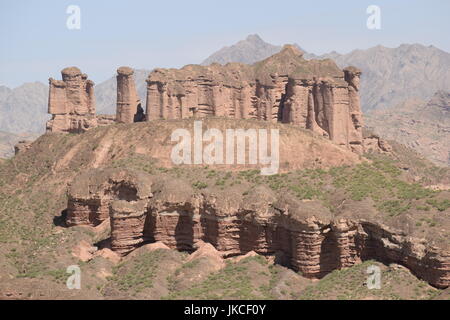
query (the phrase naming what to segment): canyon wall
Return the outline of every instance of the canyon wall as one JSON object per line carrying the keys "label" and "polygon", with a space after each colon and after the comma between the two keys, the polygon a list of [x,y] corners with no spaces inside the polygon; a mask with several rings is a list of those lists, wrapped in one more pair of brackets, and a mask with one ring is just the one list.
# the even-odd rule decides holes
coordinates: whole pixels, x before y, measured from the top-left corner
{"label": "canyon wall", "polygon": [[450,253],[432,245],[421,239],[410,237],[404,232],[362,217],[344,216],[337,218],[325,207],[314,201],[305,202],[286,195],[278,195],[265,186],[259,186],[244,195],[225,190],[219,194],[198,193],[185,181],[162,176],[151,176],[145,173],[121,169],[107,169],[88,172],[78,177],[69,189],[67,225],[97,225],[109,217],[111,225],[111,249],[122,255],[126,255],[144,243],[159,241],[174,249],[191,252],[195,250],[195,244],[201,240],[210,243],[226,257],[241,255],[251,251],[264,255],[273,255],[277,257],[277,262],[300,272],[304,276],[310,278],[321,278],[333,270],[348,267],[365,260],[373,259],[387,263],[398,263],[407,267],[418,277],[437,287],[444,288],[450,286]]}
{"label": "canyon wall", "polygon": [[237,63],[231,63],[224,66],[217,64],[207,66],[189,65],[179,69],[155,69],[147,78],[147,119],[180,119],[192,117],[218,116],[239,119],[256,119],[275,122],[291,123],[306,129],[310,129],[355,152],[362,153],[362,117],[359,96],[359,80],[361,72],[352,66],[341,71],[332,60],[305,60],[302,56],[302,52],[288,44],[281,52],[269,58],[250,66]]}

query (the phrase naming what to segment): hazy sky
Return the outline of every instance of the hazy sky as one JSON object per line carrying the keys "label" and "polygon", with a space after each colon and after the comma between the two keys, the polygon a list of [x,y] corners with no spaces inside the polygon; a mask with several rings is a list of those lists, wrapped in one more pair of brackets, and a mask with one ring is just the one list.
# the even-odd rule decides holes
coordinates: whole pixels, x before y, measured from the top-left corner
{"label": "hazy sky", "polygon": [[[402,43],[418,43],[435,46],[450,53],[450,0],[415,1],[411,0],[347,0],[343,1],[261,0],[173,0],[147,1],[129,0],[125,1],[103,0],[27,0],[0,0],[0,85],[15,87],[25,82],[38,81],[46,82],[50,76],[59,78],[61,68],[76,65],[92,79],[98,83],[112,76],[120,65],[128,65],[135,68],[178,67],[191,63],[199,63],[212,53],[224,46],[233,44],[251,34],[257,33],[266,41],[273,44],[297,43],[308,52],[319,54],[334,50],[345,53],[357,48],[364,49],[380,44],[389,47],[396,47]],[[369,5],[378,5],[381,9],[381,30],[369,30],[366,26],[367,17],[366,10]],[[69,5],[78,5],[81,10],[81,30],[69,30],[66,26],[67,15],[66,10]]]}

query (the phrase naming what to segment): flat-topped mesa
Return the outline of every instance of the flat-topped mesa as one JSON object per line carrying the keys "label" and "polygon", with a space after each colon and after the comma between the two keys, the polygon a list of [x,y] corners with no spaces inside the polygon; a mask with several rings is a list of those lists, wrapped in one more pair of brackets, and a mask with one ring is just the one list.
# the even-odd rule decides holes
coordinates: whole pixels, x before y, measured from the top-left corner
{"label": "flat-topped mesa", "polygon": [[303,58],[303,53],[294,46],[286,44],[281,52],[252,65],[246,65],[238,63],[230,63],[226,65],[214,64],[208,66],[188,65],[180,69],[155,69],[147,78],[147,119],[179,119],[193,117],[218,116],[240,119],[254,119],[295,124],[303,128],[312,130],[330,139],[340,145],[349,148],[358,153],[362,153],[362,119],[359,96],[359,79],[361,72],[352,66],[341,71],[333,60],[307,60]]}
{"label": "flat-topped mesa", "polygon": [[117,102],[116,121],[120,123],[129,123],[140,122],[145,120],[144,110],[141,106],[141,102],[138,96],[133,76],[134,72],[132,68],[126,67],[120,67],[117,71]]}
{"label": "flat-topped mesa", "polygon": [[52,119],[47,122],[47,132],[65,132],[78,133],[83,132],[91,128],[96,126],[95,107],[94,84],[92,81],[87,79],[87,75],[82,73],[77,67],[70,67],[61,70],[62,80],[49,79],[49,89],[48,112],[52,115]]}

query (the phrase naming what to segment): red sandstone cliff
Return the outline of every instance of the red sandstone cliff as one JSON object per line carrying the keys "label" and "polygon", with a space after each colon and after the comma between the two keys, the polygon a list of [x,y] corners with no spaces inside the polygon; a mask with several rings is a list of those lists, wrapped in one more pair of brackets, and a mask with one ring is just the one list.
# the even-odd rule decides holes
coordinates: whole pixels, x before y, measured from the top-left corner
{"label": "red sandstone cliff", "polygon": [[97,125],[95,114],[95,107],[94,84],[91,80],[87,80],[87,75],[82,73],[77,67],[70,67],[62,70],[62,80],[49,79],[49,91],[48,112],[52,115],[52,119],[47,122],[47,131],[58,132],[72,132],[79,133]]}
{"label": "red sandstone cliff", "polygon": [[195,117],[217,116],[238,119],[253,119],[294,124],[302,128],[309,129],[359,154],[363,153],[362,118],[359,95],[360,79],[361,72],[353,66],[340,70],[332,60],[304,60],[302,52],[293,46],[287,44],[281,52],[251,66],[237,63],[231,63],[224,66],[215,63],[209,66],[189,65],[179,69],[156,69],[147,78],[147,98],[145,115],[138,96],[133,76],[134,71],[128,67],[120,67],[117,71],[117,109],[116,118],[95,115],[95,100],[92,81],[76,67],[65,68],[62,72],[62,81],[50,79],[49,112],[54,116],[47,124],[47,131],[80,133],[97,126],[107,125],[113,122],[128,123],[159,119],[181,119]]}
{"label": "red sandstone cliff", "polygon": [[333,270],[351,266],[364,260],[375,259],[382,262],[403,264],[416,275],[437,287],[448,287],[450,283],[450,253],[420,239],[409,236],[404,232],[375,221],[370,217],[359,214],[348,216],[343,214],[338,217],[315,201],[303,202],[287,195],[280,195],[265,186],[260,186],[244,195],[225,190],[220,193],[199,192],[183,181],[162,176],[151,176],[145,173],[127,170],[108,169],[90,171],[79,176],[70,187],[67,220],[67,225],[97,225],[109,217],[111,221],[111,249],[122,255],[126,255],[145,242],[159,241],[172,248],[185,251],[193,251],[196,243],[203,241],[211,243],[224,256],[233,256],[253,251],[265,255],[274,255],[280,258],[280,262],[302,273],[305,277],[320,278]]}
{"label": "red sandstone cliff", "polygon": [[236,63],[231,63],[224,66],[213,64],[207,67],[195,65],[188,65],[181,69],[157,69],[150,74],[147,80],[147,116],[149,120],[158,119],[178,119],[192,117],[219,116],[240,119],[256,119],[277,122],[291,123],[316,132],[328,137],[340,145],[347,147],[358,153],[362,153],[362,120],[359,97],[359,79],[361,72],[352,66],[341,71],[332,60],[305,60],[299,50],[287,44],[281,52],[269,58],[250,66]]}

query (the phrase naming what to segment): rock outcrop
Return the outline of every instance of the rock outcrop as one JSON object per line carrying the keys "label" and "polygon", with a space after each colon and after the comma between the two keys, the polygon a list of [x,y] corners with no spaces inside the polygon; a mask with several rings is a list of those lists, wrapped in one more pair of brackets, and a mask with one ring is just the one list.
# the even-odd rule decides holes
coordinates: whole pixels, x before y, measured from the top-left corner
{"label": "rock outcrop", "polygon": [[14,146],[14,150],[15,154],[16,155],[20,153],[24,152],[30,148],[33,141],[21,140]]}
{"label": "rock outcrop", "polygon": [[348,267],[365,260],[375,259],[387,263],[398,263],[407,267],[417,276],[437,287],[444,288],[450,286],[450,253],[432,245],[423,240],[407,236],[405,233],[363,216],[336,216],[316,201],[304,202],[286,195],[279,195],[267,187],[261,186],[244,195],[225,190],[220,194],[194,191],[193,187],[182,180],[175,180],[162,176],[151,176],[145,173],[118,169],[85,172],[72,183],[69,194],[67,225],[89,224],[94,225],[110,216],[111,220],[111,249],[123,256],[145,243],[160,242],[171,248],[191,252],[203,241],[212,244],[225,258],[253,252],[263,255],[283,256],[286,265],[310,278],[320,278],[333,270]]}
{"label": "rock outcrop", "polygon": [[[309,129],[332,140],[339,145],[350,149],[359,154],[363,152],[362,129],[362,119],[359,95],[360,78],[361,72],[352,66],[341,71],[332,60],[304,60],[302,51],[294,46],[286,45],[281,52],[253,65],[231,63],[224,66],[215,63],[209,66],[189,65],[179,69],[155,69],[147,78],[147,98],[145,115],[138,95],[133,76],[134,71],[128,67],[120,67],[117,71],[117,111],[115,121],[121,123],[141,122],[145,120],[199,118],[210,116],[226,117],[236,119],[253,119],[294,124],[302,128]],[[104,122],[95,116],[95,101],[93,91],[93,84],[78,68],[73,67],[62,70],[63,81],[50,80],[49,113],[53,114],[53,118],[48,123],[46,130],[56,132],[83,132]]]}
{"label": "rock outcrop", "polygon": [[117,101],[116,118],[117,122],[122,123],[129,123],[140,122],[146,119],[145,118],[144,111],[137,93],[135,83],[133,76],[134,72],[132,68],[126,67],[120,67],[117,71]]}
{"label": "rock outcrop", "polygon": [[305,60],[302,56],[302,52],[293,46],[287,45],[281,52],[251,66],[237,63],[231,63],[224,66],[217,64],[207,66],[189,65],[179,69],[156,69],[147,78],[147,120],[162,119],[179,119],[192,117],[218,116],[239,119],[256,119],[277,122],[291,123],[306,129],[310,129],[329,138],[341,146],[347,147],[358,153],[362,153],[362,120],[359,97],[359,79],[361,72],[352,66],[341,71],[332,60]]}
{"label": "rock outcrop", "polygon": [[[78,225],[88,225],[97,226],[110,217],[110,205],[113,200],[135,201],[148,199],[152,193],[150,191],[151,181],[148,176],[140,173],[125,171],[111,170],[96,171],[96,175],[89,171],[77,180],[70,187],[66,224],[69,226]],[[124,207],[116,206],[117,216],[120,216],[120,212],[128,210]]]}
{"label": "rock outcrop", "polygon": [[52,115],[52,119],[47,122],[47,132],[58,132],[81,133],[97,125],[95,114],[95,107],[94,84],[92,81],[87,79],[87,75],[82,73],[77,67],[70,67],[62,70],[62,80],[49,79],[49,89],[48,112]]}
{"label": "rock outcrop", "polygon": [[393,150],[391,145],[384,139],[382,139],[379,135],[374,133],[367,129],[363,129],[363,151],[369,153],[392,153]]}
{"label": "rock outcrop", "polygon": [[48,112],[52,114],[52,119],[47,122],[47,132],[82,133],[98,126],[104,126],[116,123],[127,123],[140,122],[145,120],[145,115],[138,96],[133,76],[134,70],[128,67],[120,67],[117,71],[117,103],[116,115],[96,115],[95,108],[94,83],[87,79],[87,75],[81,73],[79,69],[75,67],[71,67],[62,70],[62,80],[49,79],[49,87]]}

